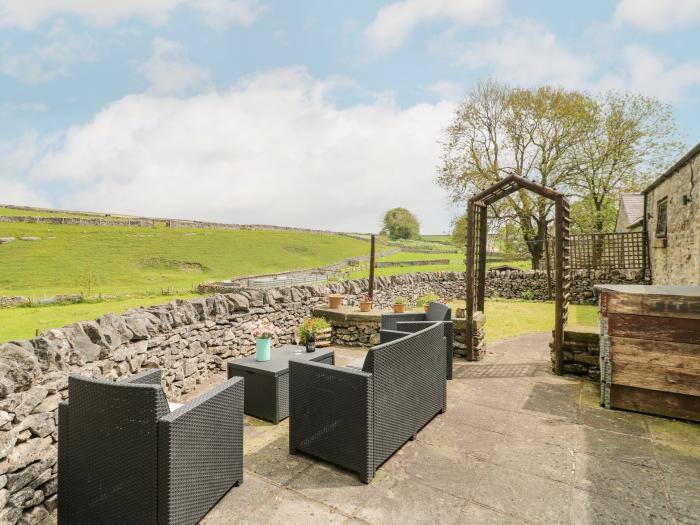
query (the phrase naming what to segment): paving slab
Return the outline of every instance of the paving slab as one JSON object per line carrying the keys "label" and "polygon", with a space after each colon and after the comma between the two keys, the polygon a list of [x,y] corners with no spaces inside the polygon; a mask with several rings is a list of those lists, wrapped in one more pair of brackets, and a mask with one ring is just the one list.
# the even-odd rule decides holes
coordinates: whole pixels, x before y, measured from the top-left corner
{"label": "paving slab", "polygon": [[516,472],[510,469],[491,464],[471,498],[476,502],[491,507],[497,510],[530,522],[559,524],[568,521],[569,497],[570,489],[569,485],[533,475]]}
{"label": "paving slab", "polygon": [[[381,467],[367,486],[353,473],[303,454],[288,455],[288,420],[276,425],[246,416],[245,441],[245,480],[242,486],[231,490],[202,522],[206,525],[238,523],[362,523],[366,524],[453,523],[564,523],[573,524],[628,523],[700,523],[700,425],[661,418],[601,408],[597,400],[598,385],[583,378],[553,376],[549,362],[549,334],[534,334],[492,344],[484,361],[474,364],[455,358],[455,380],[448,382],[448,409],[419,432],[416,441],[409,441]],[[341,365],[363,356],[367,350],[340,348],[335,359]]]}

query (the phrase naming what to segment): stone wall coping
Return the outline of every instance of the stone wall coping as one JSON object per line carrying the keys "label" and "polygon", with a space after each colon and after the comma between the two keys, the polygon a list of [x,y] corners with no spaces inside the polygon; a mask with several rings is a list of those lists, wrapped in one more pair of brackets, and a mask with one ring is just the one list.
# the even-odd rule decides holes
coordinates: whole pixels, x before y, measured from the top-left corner
{"label": "stone wall coping", "polygon": [[391,313],[391,310],[372,310],[369,312],[362,312],[356,307],[343,307],[335,309],[332,309],[328,307],[318,307],[314,309],[314,316],[318,316],[323,317],[330,321],[345,322],[381,322],[381,315]]}

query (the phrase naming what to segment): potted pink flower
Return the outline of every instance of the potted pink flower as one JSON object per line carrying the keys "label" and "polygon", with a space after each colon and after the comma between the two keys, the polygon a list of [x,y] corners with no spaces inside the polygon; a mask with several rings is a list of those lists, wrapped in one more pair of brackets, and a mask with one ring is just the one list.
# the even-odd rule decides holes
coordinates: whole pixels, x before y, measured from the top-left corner
{"label": "potted pink flower", "polygon": [[273,336],[279,335],[280,329],[277,327],[266,318],[255,322],[252,332],[256,342],[256,353],[255,355],[256,361],[266,361],[270,360],[271,341]]}

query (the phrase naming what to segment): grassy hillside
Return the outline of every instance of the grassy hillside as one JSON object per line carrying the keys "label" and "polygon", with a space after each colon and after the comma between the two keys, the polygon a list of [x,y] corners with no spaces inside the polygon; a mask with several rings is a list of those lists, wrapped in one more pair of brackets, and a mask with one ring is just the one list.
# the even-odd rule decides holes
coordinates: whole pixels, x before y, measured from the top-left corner
{"label": "grassy hillside", "polygon": [[[144,306],[144,307],[166,303],[175,297],[158,296],[125,299],[114,301],[60,305],[29,307],[8,308],[0,309],[0,343],[11,340],[20,340],[34,337],[37,332],[41,333],[51,328],[58,328],[78,321],[94,319],[108,313],[122,313],[130,308]],[[177,295],[181,298],[195,297],[194,294]]]}
{"label": "grassy hillside", "polygon": [[144,293],[159,293],[163,289],[190,291],[193,285],[207,280],[228,278],[240,275],[275,272],[327,265],[349,257],[368,254],[368,243],[338,235],[275,231],[236,231],[191,229],[95,227],[10,223],[0,223],[0,237],[41,236],[41,241],[17,241],[0,245],[0,295],[36,296],[83,292],[89,295],[133,292]]}
{"label": "grassy hillside", "polygon": [[[412,266],[377,268],[374,273],[379,276],[392,275],[420,272],[453,271],[465,272],[465,256],[463,252],[455,254],[431,254],[407,252],[401,252],[380,258],[377,261],[409,261],[443,259],[449,259],[450,263],[446,265],[438,265]],[[487,268],[496,266],[507,265],[526,270],[530,268],[530,261],[498,261],[487,261]],[[351,273],[351,278],[364,278],[368,277],[368,268],[364,265]]]}

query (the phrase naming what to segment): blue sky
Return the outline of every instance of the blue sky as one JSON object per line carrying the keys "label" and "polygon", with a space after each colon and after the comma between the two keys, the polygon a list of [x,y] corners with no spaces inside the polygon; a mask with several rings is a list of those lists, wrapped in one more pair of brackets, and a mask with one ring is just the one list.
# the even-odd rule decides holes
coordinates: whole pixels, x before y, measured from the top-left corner
{"label": "blue sky", "polygon": [[574,2],[495,0],[406,0],[397,2],[230,0],[65,0],[61,2],[0,0],[0,202],[238,222],[270,223],[349,230],[376,230],[383,210],[401,204],[416,212],[426,232],[444,232],[456,213],[434,181],[440,153],[440,131],[449,123],[456,101],[480,78],[488,76],[516,85],[554,84],[596,93],[610,88],[640,92],[673,104],[681,133],[689,146],[700,140],[700,35],[700,0],[634,0]]}

